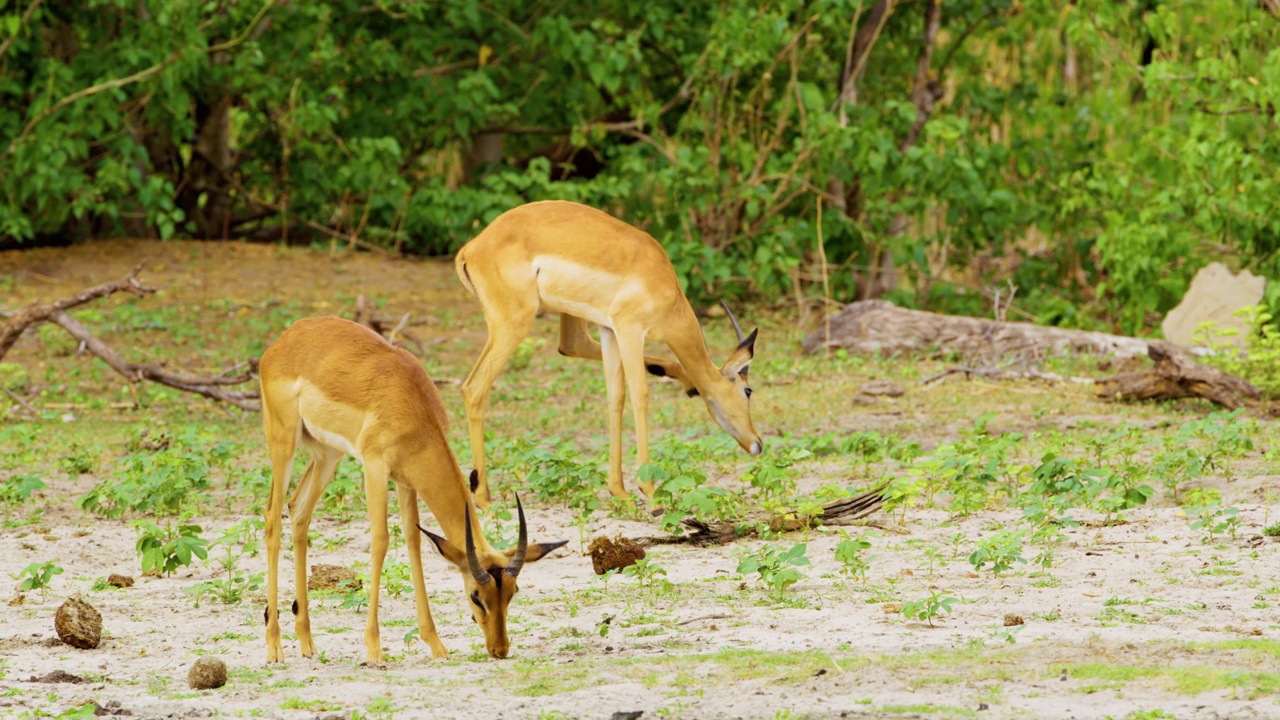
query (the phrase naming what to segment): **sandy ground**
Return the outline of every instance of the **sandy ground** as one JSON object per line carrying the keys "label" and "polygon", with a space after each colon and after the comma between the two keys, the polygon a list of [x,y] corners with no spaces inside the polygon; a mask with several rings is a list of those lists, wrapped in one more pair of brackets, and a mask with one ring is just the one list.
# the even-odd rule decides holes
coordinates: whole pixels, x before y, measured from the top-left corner
{"label": "sandy ground", "polygon": [[[207,600],[196,608],[186,589],[219,575],[208,563],[167,578],[141,577],[131,589],[91,591],[94,581],[111,573],[138,576],[132,527],[82,514],[72,501],[109,472],[49,483],[42,523],[0,530],[0,572],[14,576],[29,563],[54,558],[66,569],[46,596],[29,592],[21,605],[0,606],[0,717],[54,716],[93,701],[106,713],[137,718],[187,717],[354,718],[610,718],[617,712],[643,711],[644,718],[944,717],[1041,718],[1280,718],[1280,544],[1260,537],[1262,525],[1280,520],[1280,508],[1265,503],[1276,476],[1259,472],[1221,488],[1243,520],[1238,537],[1207,546],[1173,505],[1133,510],[1124,525],[1071,528],[1050,580],[1021,566],[1001,577],[975,573],[964,557],[974,543],[1017,517],[1008,510],[952,521],[940,511],[912,510],[901,529],[852,528],[874,538],[868,582],[846,581],[834,560],[835,530],[787,535],[782,543],[807,542],[812,565],[781,602],[735,572],[740,554],[762,545],[761,540],[713,548],[661,546],[650,550],[670,586],[646,587],[633,578],[597,579],[569,511],[536,503],[529,510],[533,539],[571,539],[569,546],[525,570],[511,617],[512,657],[490,661],[467,610],[460,577],[427,547],[423,548],[432,611],[452,659],[434,662],[425,644],[403,642],[414,616],[411,593],[381,599],[383,665],[363,666],[365,610],[343,609],[337,599],[312,600],[319,659],[301,659],[289,616],[283,617],[287,664],[267,666],[260,593],[235,606]],[[428,263],[396,264],[363,255],[337,262],[321,253],[235,245],[105,244],[91,262],[70,266],[54,250],[0,254],[0,273],[11,278],[6,305],[123,274],[141,253],[156,257],[149,280],[167,282],[169,302],[226,296],[213,284],[219,267],[240,263],[236,294],[257,303],[281,283],[316,279],[306,290],[316,303],[371,283],[387,289],[395,306],[464,300],[448,266]],[[348,566],[368,560],[368,522],[321,512],[311,529],[321,538],[344,538],[335,548],[313,542],[309,562]],[[57,642],[52,619],[59,603],[77,591],[102,612],[106,638],[95,650],[77,650]],[[959,599],[951,616],[930,625],[905,621],[892,604],[927,596],[932,588]],[[230,683],[218,690],[190,691],[186,682],[188,667],[202,655],[219,656],[230,669]],[[584,535],[653,536],[656,527],[597,514]],[[219,513],[197,519],[210,539],[248,515]],[[281,580],[285,605],[292,594],[292,557],[286,552]],[[62,670],[86,682],[49,684],[32,680]],[[243,570],[264,572],[265,559],[245,556]],[[932,546],[943,552],[932,568],[924,550]],[[1006,615],[1018,615],[1025,624],[1006,627]],[[1219,676],[1203,693],[1196,681]],[[843,426],[875,421],[849,416]],[[16,596],[12,581],[0,599]],[[402,545],[391,557],[405,561]]]}
{"label": "sandy ground", "polygon": [[[913,513],[910,535],[881,534],[867,587],[837,581],[833,532],[809,535],[810,577],[789,591],[800,608],[770,603],[766,592],[736,578],[736,553],[759,542],[719,548],[660,547],[651,552],[674,587],[665,593],[646,589],[630,578],[596,579],[564,511],[541,507],[530,512],[534,539],[575,538],[566,549],[527,569],[511,620],[513,659],[495,662],[483,656],[480,632],[465,618],[460,578],[429,550],[425,560],[434,616],[453,659],[433,662],[424,643],[403,644],[413,618],[412,594],[382,600],[383,640],[389,659],[380,667],[362,667],[364,611],[342,610],[334,600],[318,603],[313,619],[324,661],[302,658],[287,638],[287,664],[266,668],[259,601],[229,607],[209,600],[196,609],[184,589],[217,575],[208,566],[170,578],[140,578],[134,588],[89,592],[94,579],[114,572],[137,575],[131,528],[53,510],[42,525],[0,538],[0,570],[13,575],[30,561],[59,557],[68,571],[45,600],[35,592],[20,606],[6,608],[1,653],[6,674],[0,713],[56,712],[91,701],[131,711],[135,717],[257,716],[299,718],[389,710],[394,717],[540,717],[557,710],[569,717],[610,717],[615,710],[684,717],[873,717],[905,715],[926,717],[980,710],[990,717],[1096,718],[1158,708],[1179,718],[1280,717],[1277,697],[1219,690],[1186,697],[1142,678],[1109,686],[1062,671],[1081,663],[1185,665],[1190,669],[1238,666],[1241,672],[1276,672],[1278,657],[1264,661],[1230,650],[1230,640],[1276,635],[1277,611],[1258,599],[1276,600],[1277,544],[1256,539],[1204,547],[1169,510],[1136,510],[1124,526],[1075,529],[1054,573],[1061,583],[1045,588],[1025,575],[977,576],[963,559],[950,557],[930,574],[918,540],[948,543],[956,531],[973,540],[1012,515],[986,514],[943,529],[939,513]],[[58,644],[51,623],[56,606],[69,591],[81,591],[103,614],[107,637],[95,651]],[[953,615],[931,628],[887,612],[876,594],[916,598],[935,586],[961,599]],[[311,561],[348,566],[367,559],[367,522],[319,518],[312,528],[323,536],[349,540],[337,551],[312,548]],[[231,670],[231,682],[221,690],[194,692],[185,687],[188,666],[203,653],[223,658]],[[593,526],[594,532],[650,535],[652,527],[606,520]],[[48,685],[28,682],[55,669],[89,679],[88,683]],[[1241,505],[1247,539],[1258,531],[1264,510],[1258,505]],[[235,517],[208,518],[210,537]],[[795,662],[773,665],[770,653],[794,653]],[[1005,628],[1005,614],[1021,615],[1025,625]],[[290,598],[291,565],[286,561],[282,588]],[[950,660],[944,650],[985,648]],[[265,564],[260,556],[243,560],[249,571]],[[607,637],[597,631],[604,618],[613,618]],[[291,700],[308,703],[305,709],[288,709]]]}

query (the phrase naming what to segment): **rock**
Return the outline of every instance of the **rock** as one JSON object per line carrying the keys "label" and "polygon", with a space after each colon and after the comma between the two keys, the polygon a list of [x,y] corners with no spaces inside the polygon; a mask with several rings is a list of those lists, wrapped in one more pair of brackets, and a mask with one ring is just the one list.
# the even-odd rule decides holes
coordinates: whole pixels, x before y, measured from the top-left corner
{"label": "rock", "polygon": [[1023,617],[1019,615],[1011,613],[1009,613],[1004,616],[1003,626],[1010,627],[1023,625],[1025,622]]}
{"label": "rock", "polygon": [[[1179,345],[1188,346],[1195,344],[1193,333],[1202,322],[1216,322],[1215,336],[1222,342],[1243,348],[1249,329],[1244,320],[1232,314],[1238,309],[1258,304],[1262,301],[1266,280],[1247,271],[1234,275],[1221,263],[1215,262],[1207,265],[1196,274],[1188,290],[1178,305],[1166,315],[1161,326],[1166,339]],[[1222,338],[1221,331],[1229,328],[1238,331],[1235,336]]]}
{"label": "rock", "polygon": [[887,380],[877,380],[863,384],[860,389],[860,393],[871,396],[878,396],[899,397],[905,394],[905,390],[894,382]]}
{"label": "rock", "polygon": [[192,666],[188,675],[188,681],[191,688],[198,690],[212,689],[221,687],[227,683],[227,669],[225,663],[216,657],[206,656],[198,659]]}
{"label": "rock", "polygon": [[123,588],[132,587],[135,581],[132,577],[113,573],[108,576],[107,581],[108,585],[118,588]]}
{"label": "rock", "polygon": [[86,602],[78,595],[72,595],[58,609],[55,616],[55,629],[62,642],[80,649],[94,649],[100,644],[102,632],[102,619],[100,614],[93,606]]}
{"label": "rock", "polygon": [[318,564],[311,567],[311,573],[307,584],[308,590],[332,590],[346,592],[361,588],[362,582],[354,571],[349,568],[333,565]]}
{"label": "rock", "polygon": [[592,559],[593,569],[597,575],[603,575],[610,570],[616,569],[620,570],[635,564],[639,560],[646,556],[645,550],[631,539],[619,535],[612,540],[605,536],[598,536],[592,540],[588,549]]}

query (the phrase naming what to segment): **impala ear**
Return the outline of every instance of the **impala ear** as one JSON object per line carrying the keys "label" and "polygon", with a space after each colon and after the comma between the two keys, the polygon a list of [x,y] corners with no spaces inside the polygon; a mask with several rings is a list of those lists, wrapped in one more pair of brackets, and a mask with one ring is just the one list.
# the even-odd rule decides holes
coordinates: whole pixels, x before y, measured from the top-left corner
{"label": "impala ear", "polygon": [[[568,541],[563,541],[536,543],[530,543],[528,546],[525,561],[526,563],[536,561],[547,555],[557,549],[566,545]],[[515,547],[505,551],[509,561],[514,553]]]}
{"label": "impala ear", "polygon": [[754,347],[759,330],[755,328],[749,336],[742,340],[734,351],[721,367],[721,373],[727,378],[731,379],[736,375],[746,376],[751,362],[754,356]]}
{"label": "impala ear", "polygon": [[427,530],[418,524],[418,529],[430,539],[438,551],[447,561],[463,570],[467,569],[467,560],[464,552],[455,547],[445,538]]}
{"label": "impala ear", "polygon": [[690,398],[699,394],[681,364],[676,361],[652,358],[646,358],[645,368],[648,373],[657,377],[669,377],[681,383],[685,392]]}

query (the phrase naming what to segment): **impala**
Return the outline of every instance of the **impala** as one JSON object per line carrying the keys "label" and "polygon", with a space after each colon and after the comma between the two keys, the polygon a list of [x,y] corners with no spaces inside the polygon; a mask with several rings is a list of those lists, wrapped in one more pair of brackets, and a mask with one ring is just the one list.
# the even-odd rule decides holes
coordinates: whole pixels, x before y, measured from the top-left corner
{"label": "impala", "polygon": [[310,450],[310,460],[289,501],[295,569],[296,631],[303,657],[315,656],[307,599],[307,543],[312,511],[344,454],[362,462],[372,538],[368,619],[365,632],[366,662],[379,663],[382,656],[377,616],[381,574],[388,545],[388,480],[395,481],[414,588],[419,633],[437,658],[449,657],[432,621],[424,584],[420,550],[418,496],[424,500],[443,528],[444,538],[427,533],[443,557],[461,570],[474,621],[482,627],[489,655],[501,658],[509,653],[505,616],[524,564],[537,560],[565,543],[528,544],[525,516],[517,498],[519,529],[517,547],[504,553],[490,547],[479,524],[468,485],[447,442],[448,421],[435,385],[414,357],[362,325],[334,317],[298,320],[265,352],[259,364],[264,425],[272,463],[272,482],[265,517],[268,581],[267,631],[268,663],[283,661],[278,610],[278,570],[283,508],[293,458],[299,442]]}
{"label": "impala", "polygon": [[[608,488],[614,496],[626,496],[622,477],[621,438],[625,391],[631,394],[639,466],[649,462],[647,418],[648,392],[645,372],[679,380],[688,395],[701,397],[713,419],[749,453],[758,456],[764,446],[750,419],[748,375],[757,332],[744,337],[733,319],[740,343],[721,367],[713,365],[693,309],[681,290],[674,268],[661,245],[648,234],[599,210],[571,202],[547,201],[526,204],[503,213],[458,252],[454,266],[463,285],[480,300],[489,335],[477,361],[462,384],[474,465],[479,477],[474,500],[482,510],[490,504],[483,441],[483,425],[490,389],[519,343],[526,336],[540,307],[560,313],[560,353],[565,356],[604,361],[609,414],[609,453]],[[677,357],[674,361],[644,356],[645,339],[663,340]],[[587,322],[599,326],[600,343],[589,337]],[[652,499],[653,483],[640,482],[641,491]]]}

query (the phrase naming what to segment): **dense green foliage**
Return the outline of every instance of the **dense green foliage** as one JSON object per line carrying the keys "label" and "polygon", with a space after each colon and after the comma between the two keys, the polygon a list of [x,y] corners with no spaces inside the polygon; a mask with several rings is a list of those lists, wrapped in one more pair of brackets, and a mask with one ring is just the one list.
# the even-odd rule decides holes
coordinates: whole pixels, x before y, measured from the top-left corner
{"label": "dense green foliage", "polygon": [[526,200],[569,197],[606,208],[647,229],[664,242],[693,293],[819,294],[824,276],[837,297],[886,293],[907,304],[986,312],[985,290],[1012,279],[1025,306],[1045,321],[1142,329],[1172,304],[1203,261],[1218,257],[1272,276],[1280,264],[1280,134],[1275,133],[1280,84],[1280,11],[1272,0],[1198,0],[1115,3],[1108,0],[786,0],[705,4],[654,2],[293,2],[55,0],[0,8],[0,239],[150,234],[352,241],[435,255],[453,250],[504,209]]}

